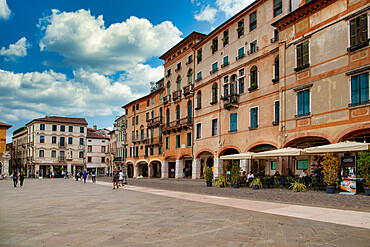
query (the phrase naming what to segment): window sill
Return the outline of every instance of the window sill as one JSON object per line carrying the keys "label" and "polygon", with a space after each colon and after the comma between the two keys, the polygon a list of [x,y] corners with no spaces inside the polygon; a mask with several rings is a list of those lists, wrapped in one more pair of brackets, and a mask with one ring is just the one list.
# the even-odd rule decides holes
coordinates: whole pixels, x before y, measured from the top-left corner
{"label": "window sill", "polygon": [[299,67],[293,69],[295,70],[293,71],[298,72],[305,69],[310,67],[310,64],[306,64]]}
{"label": "window sill", "polygon": [[272,79],[273,84],[275,84],[279,83],[279,78],[276,78]]}
{"label": "window sill", "polygon": [[351,104],[353,103],[348,104],[349,109],[361,108],[359,107],[361,107],[370,105],[370,100],[365,100],[367,101],[363,101],[358,103]]}
{"label": "window sill", "polygon": [[273,121],[272,124],[274,126],[278,126],[279,124],[279,122]]}
{"label": "window sill", "polygon": [[358,50],[369,45],[369,38],[368,40],[360,44],[353,46],[347,48],[347,52],[350,53]]}
{"label": "window sill", "polygon": [[211,105],[213,105],[217,103],[217,101],[214,101],[210,102]]}
{"label": "window sill", "polygon": [[296,119],[302,119],[311,117],[311,112],[308,113],[299,115],[298,114],[296,115],[295,116]]}
{"label": "window sill", "polygon": [[230,130],[227,132],[231,133],[235,133],[239,130],[235,129],[237,130]]}
{"label": "window sill", "polygon": [[202,108],[200,107],[196,107],[195,110],[200,110]]}
{"label": "window sill", "polygon": [[247,128],[250,130],[254,130],[258,129],[258,124],[257,126],[252,126],[254,127],[251,126]]}
{"label": "window sill", "polygon": [[248,91],[251,92],[256,91],[258,89],[257,85],[256,87],[252,87],[248,88]]}

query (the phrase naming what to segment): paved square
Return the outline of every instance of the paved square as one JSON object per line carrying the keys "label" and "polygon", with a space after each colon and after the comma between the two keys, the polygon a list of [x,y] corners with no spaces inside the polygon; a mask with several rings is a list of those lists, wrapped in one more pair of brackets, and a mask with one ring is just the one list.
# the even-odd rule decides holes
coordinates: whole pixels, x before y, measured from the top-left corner
{"label": "paved square", "polygon": [[370,239],[370,231],[366,229],[273,215],[228,207],[173,198],[122,189],[112,190],[111,187],[60,179],[48,180],[27,179],[23,188],[13,188],[10,180],[0,182],[0,217],[1,221],[0,234],[0,246],[368,246]]}

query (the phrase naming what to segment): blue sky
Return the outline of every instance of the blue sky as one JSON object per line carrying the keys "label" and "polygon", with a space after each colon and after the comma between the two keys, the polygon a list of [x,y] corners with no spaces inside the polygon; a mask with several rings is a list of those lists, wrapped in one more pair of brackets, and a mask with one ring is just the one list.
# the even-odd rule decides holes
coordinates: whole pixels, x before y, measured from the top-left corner
{"label": "blue sky", "polygon": [[155,0],[130,1],[118,0],[0,0],[0,121],[14,126],[8,131],[7,142],[11,141],[11,132],[33,119],[49,115],[79,117],[85,117],[91,127],[96,124],[100,128],[112,127],[115,117],[123,113],[121,106],[149,92],[149,81],[157,81],[163,77],[163,62],[157,58],[187,35],[194,31],[201,32],[206,34],[237,12],[249,4],[252,0],[183,0],[175,1]]}

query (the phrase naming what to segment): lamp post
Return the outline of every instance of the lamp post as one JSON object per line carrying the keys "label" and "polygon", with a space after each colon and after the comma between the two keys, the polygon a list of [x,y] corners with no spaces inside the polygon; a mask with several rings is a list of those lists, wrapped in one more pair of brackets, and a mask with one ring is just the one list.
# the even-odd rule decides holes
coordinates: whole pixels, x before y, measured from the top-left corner
{"label": "lamp post", "polygon": [[126,116],[124,116],[124,123],[122,127],[124,139],[124,141],[123,148],[124,146],[123,153],[123,172],[124,176],[123,177],[123,183],[126,184],[127,184],[127,176],[126,159],[126,152],[125,152],[127,144],[126,143]]}

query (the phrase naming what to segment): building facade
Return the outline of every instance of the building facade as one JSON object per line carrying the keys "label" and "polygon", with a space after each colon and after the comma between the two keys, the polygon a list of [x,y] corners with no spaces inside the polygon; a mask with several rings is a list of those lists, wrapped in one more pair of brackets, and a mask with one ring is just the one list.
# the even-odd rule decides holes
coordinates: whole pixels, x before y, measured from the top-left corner
{"label": "building facade", "polygon": [[109,159],[108,161],[109,155],[109,136],[103,135],[96,129],[87,128],[87,139],[85,152],[86,154],[86,167],[89,173],[94,169],[97,176],[105,176],[108,170],[109,166]]}
{"label": "building facade", "polygon": [[26,128],[25,126],[18,129],[13,132],[12,149],[11,154],[10,171],[19,172],[22,170],[30,171],[27,168],[27,164],[29,155],[28,148],[28,133],[27,126]]}
{"label": "building facade", "polygon": [[0,174],[4,174],[9,175],[9,162],[11,157],[9,151],[6,151],[6,133],[7,129],[11,128],[12,126],[8,124],[1,122],[0,123],[0,170]]}

